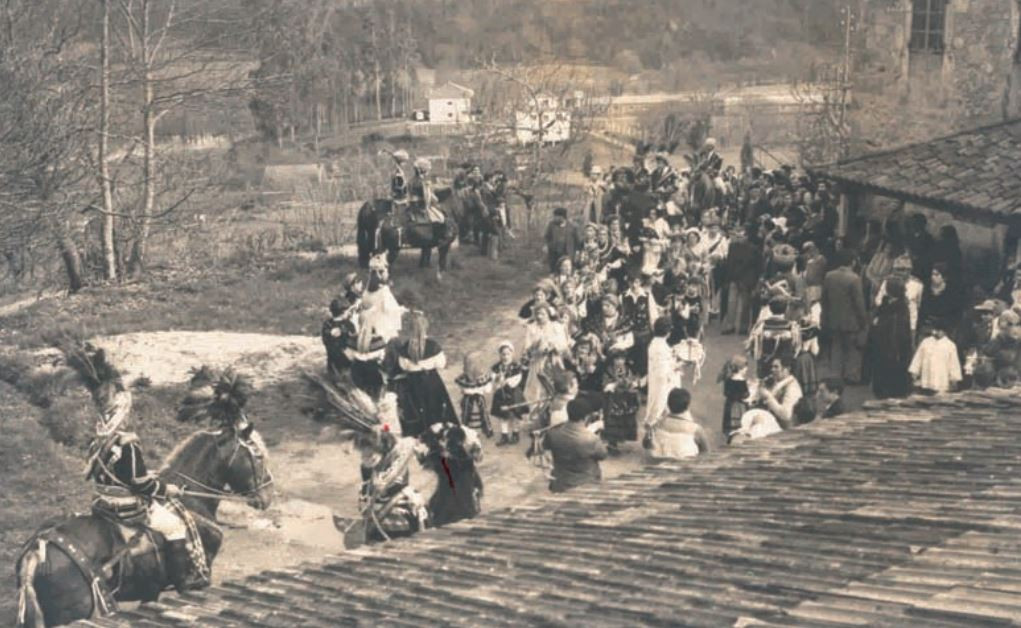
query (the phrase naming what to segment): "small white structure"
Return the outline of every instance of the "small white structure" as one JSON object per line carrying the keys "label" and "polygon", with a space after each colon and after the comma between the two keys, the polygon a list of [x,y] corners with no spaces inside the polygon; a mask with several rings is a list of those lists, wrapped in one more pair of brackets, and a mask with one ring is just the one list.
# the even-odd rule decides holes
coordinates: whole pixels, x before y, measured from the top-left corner
{"label": "small white structure", "polygon": [[449,81],[444,84],[429,91],[428,100],[429,122],[433,124],[464,124],[471,122],[471,104],[474,93],[471,89]]}
{"label": "small white structure", "polygon": [[536,97],[534,104],[526,111],[515,111],[514,129],[516,141],[522,145],[530,144],[538,141],[555,144],[566,141],[571,137],[571,115],[570,111],[562,107],[555,97],[544,95]]}

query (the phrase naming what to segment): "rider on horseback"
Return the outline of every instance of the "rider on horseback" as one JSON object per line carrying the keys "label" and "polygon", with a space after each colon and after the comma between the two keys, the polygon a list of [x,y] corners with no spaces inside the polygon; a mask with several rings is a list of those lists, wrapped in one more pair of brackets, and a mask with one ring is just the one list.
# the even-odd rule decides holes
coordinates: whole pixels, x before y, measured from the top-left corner
{"label": "rider on horseback", "polygon": [[705,140],[703,147],[699,154],[698,162],[694,169],[698,172],[704,172],[714,179],[718,177],[722,168],[723,160],[717,151],[717,143],[715,139],[710,137]]}
{"label": "rider on horseback", "polygon": [[179,593],[188,590],[193,567],[201,574],[206,574],[205,566],[194,564],[195,557],[187,539],[187,525],[175,511],[166,505],[167,499],[182,497],[181,487],[161,481],[147,470],[138,435],[126,430],[133,399],[115,368],[106,361],[104,352],[86,345],[68,355],[68,364],[80,372],[91,391],[100,415],[96,425],[96,436],[90,444],[85,477],[94,483],[95,494],[92,505],[94,514],[125,525],[143,525],[163,535],[166,542],[165,553],[167,576]]}
{"label": "rider on horseback", "polygon": [[432,213],[437,210],[433,209],[438,201],[432,190],[432,186],[429,177],[431,169],[431,163],[428,159],[419,157],[414,163],[414,178],[409,187],[410,203],[406,212],[410,223],[428,223],[433,221]]}
{"label": "rider on horseback", "polygon": [[391,154],[395,164],[394,171],[391,177],[391,183],[390,188],[391,200],[395,209],[403,208],[407,206],[409,201],[409,182],[404,169],[404,165],[409,159],[409,155],[406,150],[400,149]]}

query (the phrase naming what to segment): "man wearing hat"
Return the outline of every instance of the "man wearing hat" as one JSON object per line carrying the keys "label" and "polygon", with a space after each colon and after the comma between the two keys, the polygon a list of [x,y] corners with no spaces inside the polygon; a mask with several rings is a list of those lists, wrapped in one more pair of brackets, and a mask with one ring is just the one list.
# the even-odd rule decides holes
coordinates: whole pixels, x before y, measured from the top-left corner
{"label": "man wearing hat", "polygon": [[710,137],[706,139],[700,152],[699,159],[696,169],[709,175],[714,178],[718,175],[722,168],[723,160],[717,151],[717,143],[715,139]]}
{"label": "man wearing hat", "polygon": [[564,207],[556,207],[553,213],[553,218],[548,225],[544,236],[546,252],[551,273],[556,273],[558,260],[565,256],[573,259],[575,252],[581,249],[581,237],[576,228],[568,219],[568,210]]}
{"label": "man wearing hat", "polygon": [[849,384],[857,384],[861,376],[862,349],[864,345],[859,336],[868,329],[868,319],[864,304],[864,296],[861,278],[853,271],[854,255],[850,250],[843,249],[837,252],[836,262],[837,268],[827,273],[824,279],[821,300],[822,309],[821,324],[822,333],[830,338],[830,368],[834,376],[840,376]]}
{"label": "man wearing hat", "polygon": [[403,149],[399,149],[391,154],[394,164],[394,169],[391,178],[390,192],[391,196],[391,200],[395,210],[395,214],[399,211],[405,210],[409,201],[409,181],[404,169],[404,165],[409,159],[409,155],[407,151]]}
{"label": "man wearing hat", "polygon": [[588,484],[598,484],[601,480],[601,471],[599,461],[605,459],[608,454],[606,446],[599,437],[585,426],[586,419],[601,409],[586,399],[579,398],[571,401],[567,404],[568,421],[549,430],[543,440],[543,447],[550,451],[553,460],[552,477],[549,487],[551,492],[564,492],[576,487]]}
{"label": "man wearing hat", "polygon": [[653,170],[650,174],[650,186],[652,192],[659,200],[664,205],[671,200],[678,189],[678,175],[675,169],[670,165],[668,153],[662,149],[655,153],[655,166]]}

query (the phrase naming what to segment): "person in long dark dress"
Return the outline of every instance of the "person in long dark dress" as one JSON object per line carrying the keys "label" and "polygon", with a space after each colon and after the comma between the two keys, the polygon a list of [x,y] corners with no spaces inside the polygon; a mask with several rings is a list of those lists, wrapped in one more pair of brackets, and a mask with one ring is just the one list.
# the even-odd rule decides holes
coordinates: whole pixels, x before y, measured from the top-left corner
{"label": "person in long dark dress", "polygon": [[446,364],[446,358],[439,344],[427,336],[428,321],[422,312],[412,312],[410,338],[401,344],[398,350],[397,367],[395,382],[401,416],[402,435],[417,437],[435,423],[459,423],[457,412],[439,372]]}
{"label": "person in long dark dress", "polygon": [[611,351],[603,377],[604,405],[604,424],[603,437],[611,454],[616,452],[620,442],[637,441],[637,421],[636,416],[640,406],[638,390],[639,386],[639,377],[628,367],[628,353],[621,350]]}
{"label": "person in long dark dress", "polygon": [[963,301],[959,285],[955,285],[951,280],[947,266],[941,262],[932,266],[929,278],[925,285],[919,310],[919,321],[924,321],[932,319],[944,321],[948,329],[955,331],[959,325],[963,307]]}
{"label": "person in long dark dress", "polygon": [[905,291],[905,284],[898,278],[892,277],[886,281],[886,294],[878,308],[869,335],[869,344],[868,349],[871,366],[873,394],[878,398],[903,398],[911,393],[911,380],[908,371],[913,355],[909,312]]}

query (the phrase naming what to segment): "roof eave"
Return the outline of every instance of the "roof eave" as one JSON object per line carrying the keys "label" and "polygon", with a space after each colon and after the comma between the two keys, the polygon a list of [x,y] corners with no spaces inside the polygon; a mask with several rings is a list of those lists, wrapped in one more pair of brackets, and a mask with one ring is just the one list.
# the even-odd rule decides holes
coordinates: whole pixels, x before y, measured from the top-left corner
{"label": "roof eave", "polygon": [[808,172],[813,176],[819,176],[839,183],[843,185],[922,205],[952,214],[956,217],[963,217],[974,218],[984,222],[1006,223],[1017,222],[1020,214],[998,212],[988,208],[962,203],[948,199],[923,195],[918,193],[890,188],[868,182],[850,178],[829,172],[822,168],[807,168]]}

